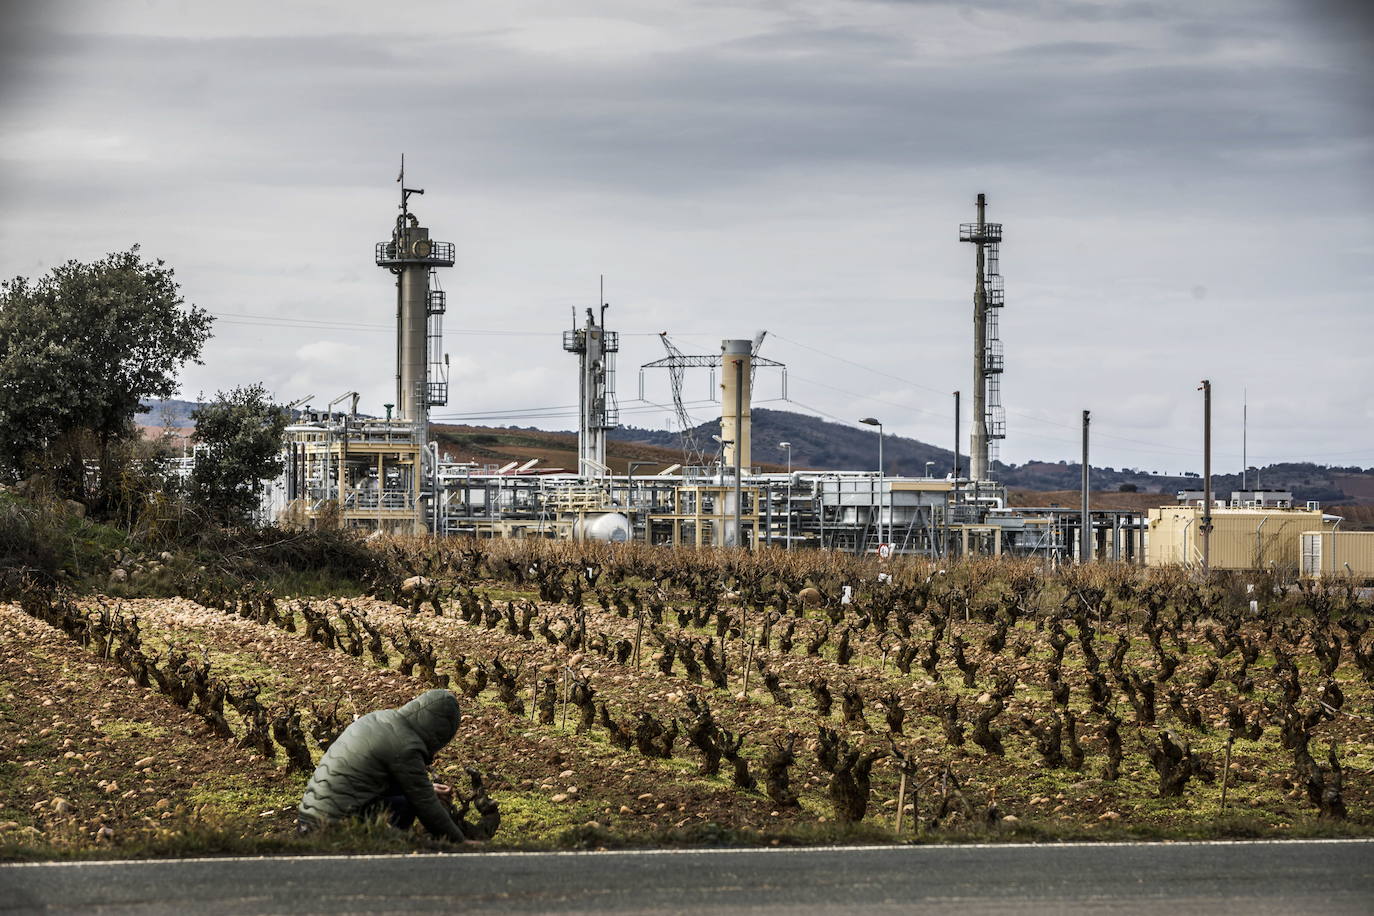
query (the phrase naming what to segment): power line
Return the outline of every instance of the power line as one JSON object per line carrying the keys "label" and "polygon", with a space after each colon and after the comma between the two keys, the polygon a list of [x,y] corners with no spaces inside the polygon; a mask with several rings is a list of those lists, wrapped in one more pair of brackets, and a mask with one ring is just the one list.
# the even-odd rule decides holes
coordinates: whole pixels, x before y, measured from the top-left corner
{"label": "power line", "polygon": [[945,415],[937,411],[926,408],[921,408],[894,402],[872,395],[849,391],[827,383],[789,373],[789,380],[802,382],[829,389],[838,393],[861,399],[894,407],[903,411],[928,414],[944,420]]}
{"label": "power line", "polygon": [[[531,408],[484,411],[459,414],[430,415],[432,419],[445,421],[484,420],[501,420],[554,419],[575,418],[579,416],[579,410],[577,404],[565,407]],[[650,402],[646,402],[641,406],[623,406],[619,413],[648,413],[669,408]],[[704,400],[689,402],[693,407],[715,402]]]}
{"label": "power line", "polygon": [[[919,389],[945,396],[946,392],[838,355],[828,351],[805,344],[775,332],[770,332],[771,336],[802,348],[838,361]],[[1186,448],[1166,446],[1147,441],[1109,433],[1098,433],[1099,437],[1152,447],[1150,453],[1165,455],[1192,455],[1195,451]],[[1037,423],[1068,429],[1074,429],[1072,424],[1057,421],[1008,408],[1006,413]],[[889,404],[905,410],[921,411],[921,408],[914,408],[866,395],[858,395],[835,388],[838,392],[867,398],[876,402]],[[1039,437],[1047,441],[1068,442],[1073,440]],[[1102,423],[1101,426],[1111,427],[1111,423]]]}
{"label": "power line", "polygon": [[[347,321],[332,321],[325,319],[303,318],[212,311],[210,314],[228,324],[360,331],[389,332],[396,330],[394,325]],[[557,337],[561,336],[561,332],[506,329],[455,328],[445,328],[445,334],[470,336]],[[659,332],[643,331],[619,331],[624,336],[658,336]]]}
{"label": "power line", "polygon": [[851,421],[841,418],[817,408],[807,405],[794,399],[788,398],[787,403],[800,407],[807,411],[817,414],[823,417],[845,425],[857,428],[857,421]]}

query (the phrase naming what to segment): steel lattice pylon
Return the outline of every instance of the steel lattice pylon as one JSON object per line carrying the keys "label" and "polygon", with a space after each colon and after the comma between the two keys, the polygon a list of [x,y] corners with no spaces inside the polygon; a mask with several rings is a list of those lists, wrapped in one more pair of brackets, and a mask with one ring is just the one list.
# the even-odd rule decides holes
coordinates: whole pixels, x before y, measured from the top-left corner
{"label": "steel lattice pylon", "polygon": [[[700,467],[708,464],[705,453],[697,439],[692,419],[685,409],[682,393],[686,370],[690,368],[706,368],[714,370],[722,366],[721,355],[685,354],[671,340],[666,332],[660,332],[660,339],[668,355],[661,359],[644,364],[641,368],[641,398],[643,385],[642,370],[652,368],[666,368],[669,372],[676,418],[680,431],[686,465]],[[782,368],[785,376],[785,364],[757,356],[757,350],[765,335],[762,331],[755,339],[751,364],[751,374],[759,365]]]}

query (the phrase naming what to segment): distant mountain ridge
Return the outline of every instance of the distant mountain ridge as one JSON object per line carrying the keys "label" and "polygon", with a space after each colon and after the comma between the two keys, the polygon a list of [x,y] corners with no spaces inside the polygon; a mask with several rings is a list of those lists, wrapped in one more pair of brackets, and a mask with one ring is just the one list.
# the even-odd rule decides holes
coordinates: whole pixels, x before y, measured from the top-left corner
{"label": "distant mountain ridge", "polygon": [[[793,467],[827,470],[857,470],[877,467],[877,432],[792,412],[754,407],[752,414],[752,456],[755,463],[786,464],[788,454],[777,443],[791,442]],[[1283,463],[1261,468],[1258,476],[1266,488],[1293,491],[1295,499],[1374,504],[1374,468],[1324,466],[1313,463]],[[1009,487],[1037,491],[1078,490],[1081,479],[1081,463],[1032,461],[1017,466],[994,461],[994,477]],[[953,469],[954,451],[905,437],[889,435],[884,440],[884,462],[888,473],[904,476],[924,476],[929,461],[933,475],[944,476]],[[1126,468],[1092,467],[1091,474],[1093,490],[1114,492],[1124,486],[1137,492],[1173,494],[1180,490],[1200,488],[1199,475],[1166,475]],[[681,438],[678,432],[621,427],[608,433],[609,439],[681,449]],[[1219,498],[1228,498],[1232,490],[1241,490],[1241,474],[1213,474],[1213,487]],[[709,421],[694,428],[698,442],[711,443],[711,436],[719,433],[719,421]],[[967,453],[961,453],[960,467],[966,475],[969,465]]]}
{"label": "distant mountain ridge", "polygon": [[[877,468],[877,432],[788,411],[756,408],[752,410],[752,456],[754,464],[785,468],[789,456],[779,443],[791,442],[794,469],[859,470]],[[1323,503],[1374,506],[1374,468],[1324,466],[1313,463],[1282,463],[1259,469],[1259,478],[1267,489],[1291,490],[1298,501],[1317,500]],[[575,433],[512,427],[443,427],[441,436],[485,459],[523,460],[543,455],[545,464],[576,467]],[[1020,466],[994,462],[994,477],[1010,488],[1034,491],[1073,491],[1080,487],[1081,465],[1071,462],[1030,461]],[[932,475],[943,477],[953,470],[954,450],[890,434],[884,438],[884,462],[890,475],[925,476],[928,461]],[[1172,496],[1179,490],[1200,488],[1198,475],[1161,475],[1135,469],[1093,467],[1092,486],[1095,491],[1134,491]],[[624,426],[609,432],[608,439],[617,445],[617,463],[639,458],[681,460],[681,438],[678,432]],[[139,414],[135,421],[144,426],[192,427],[191,414],[200,403],[171,399],[149,402],[150,412]],[[1220,499],[1241,488],[1240,474],[1218,474],[1213,477],[1213,489]],[[694,429],[699,443],[714,446],[710,436],[720,433],[718,420],[702,423]],[[965,475],[968,471],[968,454],[963,453],[960,462]]]}
{"label": "distant mountain ridge", "polygon": [[136,423],[142,426],[185,428],[194,426],[191,417],[192,412],[200,407],[202,403],[176,399],[145,401],[142,406],[148,411],[136,414],[134,419]]}

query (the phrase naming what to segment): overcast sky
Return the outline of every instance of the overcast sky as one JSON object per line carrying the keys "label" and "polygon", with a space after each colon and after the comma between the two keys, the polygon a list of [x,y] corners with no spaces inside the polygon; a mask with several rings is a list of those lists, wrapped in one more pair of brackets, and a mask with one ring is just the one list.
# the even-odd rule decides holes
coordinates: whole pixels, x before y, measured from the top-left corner
{"label": "overcast sky", "polygon": [[[771,332],[762,353],[789,365],[788,405],[776,374],[759,371],[755,403],[852,420],[873,414],[893,431],[949,446],[953,389],[970,392],[973,250],[956,239],[981,190],[1004,228],[1006,460],[1075,458],[1080,410],[1094,411],[1094,463],[1174,472],[1200,468],[1201,378],[1214,381],[1218,471],[1239,470],[1242,390],[1248,389],[1251,464],[1285,459],[1374,466],[1374,48],[1368,4],[1287,0],[913,0],[463,2],[7,2],[0,66],[0,274],[34,276],[69,258],[88,260],[135,243],[174,266],[187,299],[220,316],[203,365],[185,371],[185,396],[261,380],[284,402],[313,394],[316,407],[353,388],[371,411],[394,398],[393,278],[371,260],[396,215],[398,158],[406,153],[408,184],[427,190],[412,206],[435,237],[457,243],[458,266],[446,272],[452,400],[435,414],[564,429],[575,427],[576,364],[559,339],[605,275],[610,326],[623,332],[618,389],[626,423],[670,427],[667,377],[650,373],[641,402],[638,365],[664,355],[656,333],[665,330],[687,351],[718,352],[720,339]],[[697,419],[716,416],[705,373],[687,380]]]}

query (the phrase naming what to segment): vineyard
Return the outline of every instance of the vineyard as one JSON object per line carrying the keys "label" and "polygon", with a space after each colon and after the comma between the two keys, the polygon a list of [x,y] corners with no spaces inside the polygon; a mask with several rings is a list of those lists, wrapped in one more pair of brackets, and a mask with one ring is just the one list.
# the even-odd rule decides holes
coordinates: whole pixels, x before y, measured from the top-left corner
{"label": "vineyard", "polygon": [[365,597],[295,597],[202,573],[185,577],[175,598],[89,596],[31,584],[0,608],[0,857],[411,848],[433,844],[368,823],[298,838],[294,810],[314,762],[355,715],[402,704],[434,686],[452,689],[464,710],[459,734],[436,762],[437,775],[465,790],[470,767],[497,805],[494,848],[539,848],[625,845],[1151,837],[1361,835],[1374,832],[1374,604],[1351,590],[1107,565],[1050,570],[1035,562],[888,562],[810,552],[677,552],[631,545],[451,541],[388,541],[373,546]]}

